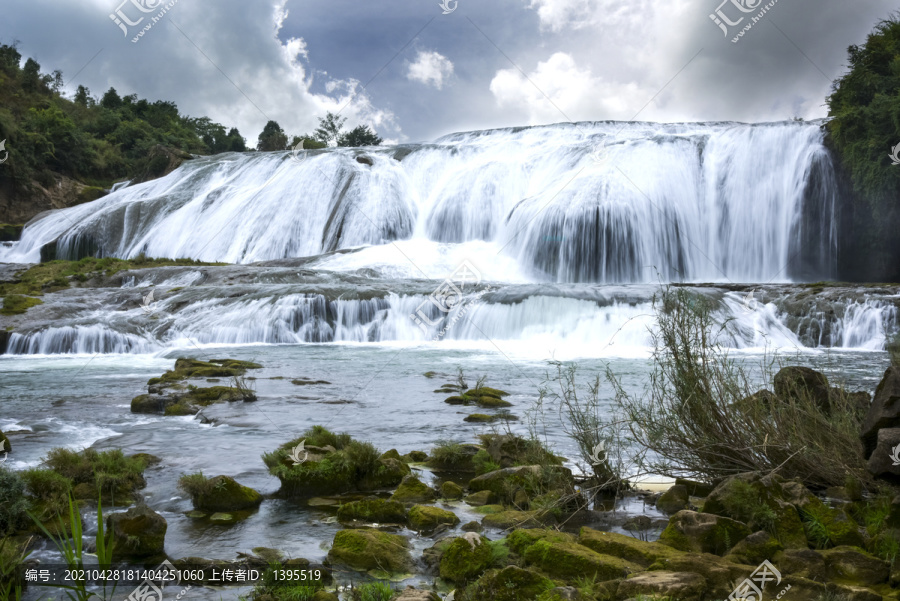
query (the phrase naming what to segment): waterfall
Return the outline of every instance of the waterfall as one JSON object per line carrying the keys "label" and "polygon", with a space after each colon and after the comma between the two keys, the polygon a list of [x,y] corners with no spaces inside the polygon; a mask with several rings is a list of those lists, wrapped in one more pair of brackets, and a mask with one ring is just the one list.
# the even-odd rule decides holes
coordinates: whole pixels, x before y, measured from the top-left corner
{"label": "waterfall", "polygon": [[[241,263],[316,255],[342,249],[375,248],[400,241],[478,249],[487,258],[514,262],[530,281],[607,283],[669,281],[782,281],[829,278],[834,272],[837,243],[834,172],[819,123],[778,123],[751,125],[733,123],[667,124],[601,122],[557,125],[454,134],[428,144],[366,149],[327,149],[294,156],[288,152],[227,154],[192,160],[162,179],[121,188],[94,202],[44,214],[27,225],[20,242],[0,250],[0,262],[37,262],[43,246],[52,245],[58,258],[77,258],[87,250],[124,259],[140,255]],[[428,265],[394,251],[386,261],[397,266],[410,262],[434,279],[448,275]]]}

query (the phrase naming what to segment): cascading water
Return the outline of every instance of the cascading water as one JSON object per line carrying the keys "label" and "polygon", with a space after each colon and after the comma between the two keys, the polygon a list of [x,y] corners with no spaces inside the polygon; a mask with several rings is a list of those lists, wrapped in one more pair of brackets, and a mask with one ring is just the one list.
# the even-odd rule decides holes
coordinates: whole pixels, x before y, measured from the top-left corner
{"label": "cascading water", "polygon": [[[450,135],[430,144],[365,150],[335,149],[294,156],[288,152],[231,154],[192,160],[168,176],[155,181],[123,188],[98,201],[42,216],[27,227],[20,243],[0,251],[0,262],[36,262],[43,246],[54,243],[57,258],[76,258],[88,248],[108,257],[181,257],[237,263],[309,256],[351,247],[377,247],[397,240],[472,248],[486,264],[503,256],[516,261],[526,280],[605,283],[667,281],[786,281],[794,277],[822,279],[832,276],[836,246],[835,177],[819,123],[734,124],[627,124],[604,122],[499,130]],[[449,275],[395,251],[390,260],[397,264],[411,261],[416,269],[438,279]]]}

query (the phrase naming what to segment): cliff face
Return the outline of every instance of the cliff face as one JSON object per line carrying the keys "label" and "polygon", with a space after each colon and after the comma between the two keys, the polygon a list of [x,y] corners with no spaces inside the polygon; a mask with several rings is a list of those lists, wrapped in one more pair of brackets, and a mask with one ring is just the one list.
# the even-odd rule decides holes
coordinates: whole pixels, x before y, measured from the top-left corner
{"label": "cliff face", "polygon": [[51,180],[43,185],[35,181],[31,182],[31,189],[26,191],[16,189],[11,185],[0,186],[0,223],[24,224],[37,215],[48,210],[65,208],[98,199],[106,193],[103,189],[86,185],[68,177],[58,174],[53,174]]}

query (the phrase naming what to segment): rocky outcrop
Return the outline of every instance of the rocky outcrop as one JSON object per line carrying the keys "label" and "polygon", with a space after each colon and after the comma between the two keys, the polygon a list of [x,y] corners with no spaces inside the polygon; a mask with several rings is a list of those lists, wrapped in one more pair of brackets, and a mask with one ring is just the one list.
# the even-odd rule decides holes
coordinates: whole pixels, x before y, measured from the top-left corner
{"label": "rocky outcrop", "polygon": [[409,543],[405,537],[374,530],[350,529],[337,532],[327,558],[333,563],[345,565],[358,571],[379,570],[391,573],[408,573],[412,568],[413,563],[409,548]]}
{"label": "rocky outcrop", "polygon": [[675,485],[661,495],[656,503],[657,508],[664,513],[670,515],[682,510],[687,509],[689,504],[689,498],[687,486],[682,485]]}
{"label": "rocky outcrop", "polygon": [[739,542],[751,534],[750,530],[744,523],[725,517],[708,513],[700,513],[684,510],[675,514],[670,520],[669,524],[660,536],[659,542],[678,550],[684,551],[708,553],[723,555],[729,551]]}
{"label": "rocky outcrop", "polygon": [[682,601],[700,601],[707,589],[707,581],[701,575],[693,573],[662,571],[663,570],[638,574],[623,581],[618,585],[617,596],[622,599],[656,598],[678,599]]}
{"label": "rocky outcrop", "polygon": [[192,497],[193,506],[199,510],[209,512],[228,512],[252,509],[258,507],[263,499],[262,495],[254,489],[242,485],[230,477],[221,475],[209,479],[202,491]]}
{"label": "rocky outcrop", "polygon": [[878,445],[878,432],[883,429],[889,429],[900,428],[900,367],[893,366],[887,369],[877,388],[872,402],[863,422],[860,435],[863,445],[865,458],[869,460]]}
{"label": "rocky outcrop", "polygon": [[460,523],[459,517],[452,512],[436,507],[421,505],[414,505],[409,512],[408,518],[409,526],[414,530],[421,533],[430,534],[441,526],[454,526]]}
{"label": "rocky outcrop", "polygon": [[867,468],[870,473],[878,479],[900,485],[900,428],[883,428],[878,431],[876,446],[868,460]]}
{"label": "rocky outcrop", "polygon": [[406,524],[407,514],[405,506],[399,502],[375,498],[352,502],[341,505],[337,514],[338,521],[342,523],[349,523],[356,522],[384,524]]}
{"label": "rocky outcrop", "polygon": [[492,562],[492,552],[488,539],[473,533],[453,540],[446,548],[441,555],[439,569],[440,577],[459,586],[464,584],[476,578],[489,568]]}

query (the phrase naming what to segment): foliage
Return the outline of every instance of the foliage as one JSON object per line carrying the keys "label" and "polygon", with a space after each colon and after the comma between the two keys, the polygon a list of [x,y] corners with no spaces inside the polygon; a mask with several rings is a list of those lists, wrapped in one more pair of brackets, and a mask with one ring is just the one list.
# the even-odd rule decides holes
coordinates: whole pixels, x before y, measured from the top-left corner
{"label": "foliage", "polygon": [[[829,396],[830,411],[821,409],[812,393],[802,389],[787,399],[768,394],[758,394],[753,382],[758,379],[748,368],[732,359],[718,337],[728,325],[716,321],[713,300],[683,289],[666,288],[654,300],[658,328],[654,332],[653,368],[644,394],[636,397],[626,392],[610,369],[607,377],[614,387],[617,403],[629,421],[632,436],[654,455],[644,466],[647,471],[672,476],[700,477],[708,481],[738,473],[775,470],[786,479],[797,478],[813,487],[841,486],[849,475],[863,482],[870,482],[858,436],[862,416],[848,393],[838,392]],[[765,361],[760,367],[762,380],[772,381],[774,365]]]}
{"label": "foliage", "polygon": [[369,126],[361,125],[344,134],[341,135],[338,141],[338,146],[345,147],[354,147],[377,146],[383,143],[383,139],[376,134]]}
{"label": "foliage", "polygon": [[288,138],[284,131],[277,122],[271,120],[267,122],[259,136],[256,148],[260,151],[279,151],[287,149]]}
{"label": "foliage", "polygon": [[4,601],[20,600],[22,596],[22,583],[18,581],[16,577],[31,552],[27,550],[30,544],[30,539],[23,544],[19,544],[12,539],[0,537],[0,598]]}
{"label": "foliage", "polygon": [[13,532],[23,525],[26,519],[27,503],[24,496],[25,482],[19,474],[0,465],[0,538]]}
{"label": "foliage", "polygon": [[192,498],[196,498],[210,494],[215,489],[211,479],[202,474],[204,473],[200,472],[195,474],[182,474],[177,483],[177,488],[184,492]]}
{"label": "foliage", "polygon": [[382,582],[369,583],[353,589],[351,595],[352,601],[390,601],[397,593],[393,590],[389,584]]}
{"label": "foliage", "polygon": [[98,102],[84,86],[79,86],[71,101],[62,95],[63,74],[57,70],[51,75],[41,75],[41,65],[31,57],[20,67],[22,57],[15,45],[0,45],[0,139],[6,139],[10,158],[0,174],[0,183],[7,181],[20,189],[28,189],[34,180],[48,182],[47,174],[52,171],[106,188],[114,181],[135,176],[146,171],[146,156],[149,149],[159,144],[192,153],[203,154],[245,150],[244,140],[235,128],[229,130],[205,117],[196,119],[181,115],[173,102],[139,99],[136,94],[122,97],[111,87]]}
{"label": "foliage", "polygon": [[337,145],[342,133],[343,126],[347,118],[341,117],[334,113],[328,112],[325,117],[320,119],[319,125],[314,134],[315,138],[326,145]]}
{"label": "foliage", "polygon": [[832,92],[828,99],[830,121],[827,126],[831,142],[850,176],[855,194],[853,210],[853,228],[858,234],[856,242],[860,247],[855,253],[871,261],[876,257],[886,256],[881,261],[895,263],[886,265],[885,272],[892,278],[900,277],[896,261],[900,254],[900,241],[895,234],[900,217],[900,173],[889,158],[890,151],[900,142],[900,15],[895,14],[878,24],[862,46],[853,45],[848,48],[849,71],[834,82]]}
{"label": "foliage", "polygon": [[[73,497],[68,498],[68,522],[64,521],[63,514],[58,514],[58,531],[62,533],[58,537],[49,532],[41,520],[32,514],[32,519],[48,539],[52,541],[63,558],[68,569],[73,570],[84,570],[83,527],[80,513]],[[102,508],[102,502],[98,500],[98,510],[97,514],[98,528],[95,538],[95,553],[100,569],[107,569],[111,568],[114,543],[112,530],[106,537]],[[64,590],[71,601],[87,601],[92,598],[111,599],[115,592],[116,580],[112,580],[112,589],[107,595],[107,582],[104,581],[102,595],[87,590],[86,582],[82,580],[71,584],[52,584],[46,585]],[[71,538],[65,533],[71,533]]]}
{"label": "foliage", "polygon": [[147,465],[141,458],[126,457],[120,449],[116,449],[99,452],[93,449],[88,449],[78,452],[63,448],[55,448],[50,451],[45,462],[53,471],[66,478],[76,485],[83,484],[90,484],[97,493],[107,496],[114,502],[117,496],[121,502],[133,492],[144,485],[143,472]]}
{"label": "foliage", "polygon": [[255,402],[257,398],[254,387],[251,380],[248,380],[246,376],[240,375],[232,376],[232,388],[236,390],[241,400],[247,402]]}
{"label": "foliage", "polygon": [[472,461],[475,467],[476,474],[481,475],[502,468],[499,464],[494,462],[490,454],[485,449],[481,449],[472,457]]}
{"label": "foliage", "polygon": [[306,584],[289,584],[276,579],[276,571],[285,568],[280,562],[275,561],[270,563],[257,584],[247,598],[251,601],[261,600],[274,601],[311,601],[320,587]]}
{"label": "foliage", "polygon": [[384,141],[367,125],[360,125],[348,132],[342,131],[347,119],[329,111],[324,118],[320,118],[319,125],[314,134],[315,139],[326,146],[351,147],[378,146]]}
{"label": "foliage", "polygon": [[468,468],[471,460],[461,443],[447,440],[439,440],[429,454],[429,462],[443,467],[450,470],[454,467]]}
{"label": "foliage", "polygon": [[51,519],[64,512],[73,487],[72,480],[52,470],[44,469],[29,469],[21,473],[27,489],[32,498],[32,511],[42,519]]}

